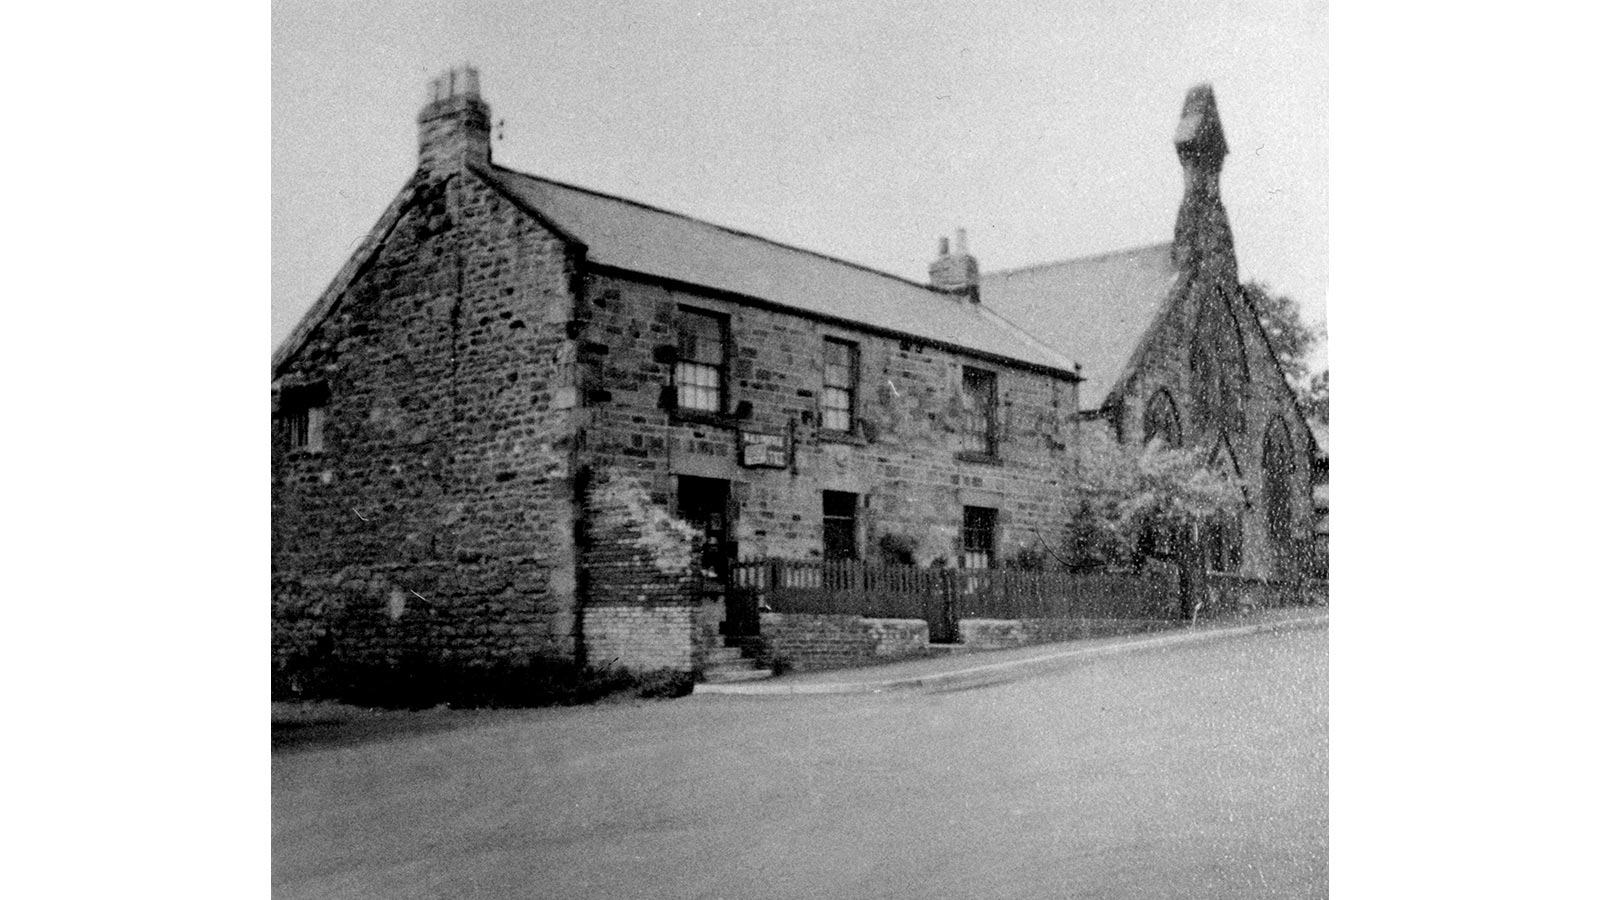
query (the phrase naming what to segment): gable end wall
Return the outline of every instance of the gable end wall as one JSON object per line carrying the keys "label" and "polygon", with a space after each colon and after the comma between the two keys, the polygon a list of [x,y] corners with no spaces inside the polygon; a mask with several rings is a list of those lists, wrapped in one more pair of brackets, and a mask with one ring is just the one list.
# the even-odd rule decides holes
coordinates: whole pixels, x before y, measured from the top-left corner
{"label": "gable end wall", "polygon": [[[522,665],[539,658],[572,659],[576,650],[572,494],[574,342],[568,337],[578,261],[562,241],[467,171],[424,183],[385,241],[294,353],[281,363],[274,381],[273,500],[274,650],[279,670],[313,664],[393,665],[403,660],[465,665]],[[323,453],[289,450],[277,413],[282,388],[310,382],[328,386]]]}
{"label": "gable end wall", "polygon": [[1200,426],[1195,416],[1195,389],[1189,369],[1190,347],[1205,298],[1216,298],[1221,285],[1244,346],[1248,378],[1243,430],[1228,438],[1253,501],[1244,516],[1243,574],[1261,577],[1288,576],[1275,568],[1268,542],[1262,502],[1263,479],[1262,458],[1266,428],[1275,417],[1281,417],[1288,427],[1298,463],[1292,477],[1293,534],[1297,541],[1312,540],[1310,451],[1308,434],[1290,388],[1277,365],[1261,331],[1252,321],[1253,312],[1240,297],[1231,265],[1214,270],[1205,267],[1179,283],[1163,317],[1155,324],[1132,372],[1112,400],[1114,425],[1124,441],[1142,442],[1145,406],[1158,390],[1165,389],[1175,400],[1184,447],[1210,454],[1221,436],[1217,428]]}

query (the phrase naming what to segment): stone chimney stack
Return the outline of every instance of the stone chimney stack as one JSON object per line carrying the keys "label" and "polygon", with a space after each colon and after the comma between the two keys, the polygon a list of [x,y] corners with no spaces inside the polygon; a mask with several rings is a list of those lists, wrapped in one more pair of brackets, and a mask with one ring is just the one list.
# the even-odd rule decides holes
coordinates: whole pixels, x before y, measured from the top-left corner
{"label": "stone chimney stack", "polygon": [[1230,226],[1220,196],[1220,174],[1228,149],[1211,84],[1200,84],[1190,89],[1184,103],[1174,141],[1177,154],[1184,170],[1185,188],[1176,223],[1172,253],[1174,264],[1194,266],[1207,259],[1235,265]]}
{"label": "stone chimney stack", "polygon": [[458,168],[467,161],[485,164],[490,163],[490,108],[480,97],[479,72],[469,64],[450,69],[430,82],[428,101],[418,115],[419,137],[419,168],[432,172],[442,172]]}
{"label": "stone chimney stack", "polygon": [[952,254],[949,238],[941,237],[939,243],[939,255],[929,266],[930,285],[945,291],[965,293],[972,302],[979,302],[979,268],[977,260],[968,253],[967,236],[964,228],[956,228],[955,247]]}

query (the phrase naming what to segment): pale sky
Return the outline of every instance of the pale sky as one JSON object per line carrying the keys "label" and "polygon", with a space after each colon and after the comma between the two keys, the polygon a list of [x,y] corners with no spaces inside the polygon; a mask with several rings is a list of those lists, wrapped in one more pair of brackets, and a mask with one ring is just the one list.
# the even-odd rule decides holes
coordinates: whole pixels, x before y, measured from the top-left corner
{"label": "pale sky", "polygon": [[1186,89],[1202,80],[1213,83],[1231,150],[1222,181],[1243,277],[1261,280],[1298,300],[1312,323],[1323,320],[1328,290],[1328,64],[1326,4],[1317,0],[1194,0],[1190,2],[888,2],[884,0],[631,3],[277,0],[273,14],[272,230],[273,346],[281,341],[322,291],[416,166],[416,115],[431,77],[462,61],[477,66],[494,119],[506,123],[492,150],[499,165],[666,208],[922,281],[940,236],[965,225],[973,252],[986,272],[1172,239],[1182,175],[1171,142]]}

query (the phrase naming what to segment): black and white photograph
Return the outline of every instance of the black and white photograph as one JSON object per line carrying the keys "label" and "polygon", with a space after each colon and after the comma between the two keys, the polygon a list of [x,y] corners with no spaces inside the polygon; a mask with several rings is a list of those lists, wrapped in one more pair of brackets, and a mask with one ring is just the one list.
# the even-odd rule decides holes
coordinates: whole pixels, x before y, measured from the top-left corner
{"label": "black and white photograph", "polygon": [[[10,78],[7,405],[7,861],[4,896],[363,898],[1294,898],[1587,896],[1595,804],[1588,449],[1584,393],[1592,323],[1592,14],[1571,5],[1334,4],[1321,0],[659,0],[281,0],[22,5],[8,12],[3,67]],[[1329,369],[1340,368],[1340,424],[1330,428]]]}
{"label": "black and white photograph", "polygon": [[272,884],[274,897],[1320,897],[1328,895],[1328,8],[1322,3],[274,3],[272,15]]}

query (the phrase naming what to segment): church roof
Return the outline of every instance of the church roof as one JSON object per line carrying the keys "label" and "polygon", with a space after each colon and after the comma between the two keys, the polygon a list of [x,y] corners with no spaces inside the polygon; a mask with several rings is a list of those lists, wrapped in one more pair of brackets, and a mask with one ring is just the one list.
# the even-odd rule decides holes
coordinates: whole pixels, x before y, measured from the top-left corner
{"label": "church roof", "polygon": [[1180,272],[1172,261],[1169,242],[1092,256],[984,274],[980,279],[981,301],[1058,352],[1081,363],[1084,380],[1080,387],[1080,408],[1091,410],[1101,407],[1123,375],[1146,333],[1156,320]]}
{"label": "church roof", "polygon": [[789,308],[1066,373],[1074,371],[1074,358],[1033,337],[982,304],[859,265],[625,199],[494,166],[473,168],[476,173],[568,238],[585,245],[589,262],[750,297]]}

